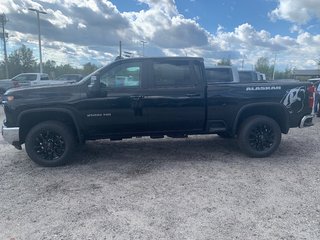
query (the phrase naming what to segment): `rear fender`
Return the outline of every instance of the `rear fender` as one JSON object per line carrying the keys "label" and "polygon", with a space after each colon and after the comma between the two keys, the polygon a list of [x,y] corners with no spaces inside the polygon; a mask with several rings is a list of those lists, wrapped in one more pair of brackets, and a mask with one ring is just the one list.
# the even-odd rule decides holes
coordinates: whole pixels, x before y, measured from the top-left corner
{"label": "rear fender", "polygon": [[237,133],[242,122],[249,117],[256,115],[268,116],[269,117],[275,120],[279,125],[282,133],[288,133],[290,125],[289,120],[289,113],[285,106],[283,104],[279,103],[252,103],[254,104],[249,104],[242,107],[239,111],[235,119],[233,126],[233,134],[237,134]]}

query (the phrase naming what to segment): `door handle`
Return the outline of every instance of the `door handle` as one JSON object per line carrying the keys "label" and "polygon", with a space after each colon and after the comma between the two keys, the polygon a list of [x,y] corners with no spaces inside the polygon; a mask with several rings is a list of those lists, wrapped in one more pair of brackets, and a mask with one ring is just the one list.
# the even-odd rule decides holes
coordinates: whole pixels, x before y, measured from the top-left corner
{"label": "door handle", "polygon": [[185,95],[188,97],[198,97],[201,95],[197,93],[189,93]]}

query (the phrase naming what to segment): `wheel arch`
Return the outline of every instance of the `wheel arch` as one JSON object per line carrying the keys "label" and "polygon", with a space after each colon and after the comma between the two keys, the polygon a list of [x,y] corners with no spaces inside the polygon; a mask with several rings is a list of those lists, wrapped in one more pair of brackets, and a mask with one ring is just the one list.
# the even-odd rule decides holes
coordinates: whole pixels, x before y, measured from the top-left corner
{"label": "wheel arch", "polygon": [[255,115],[267,116],[275,120],[279,125],[282,133],[288,133],[290,124],[289,123],[289,114],[285,106],[279,103],[255,103],[253,104],[249,104],[242,107],[238,113],[235,119],[235,121],[233,125],[233,134],[237,134],[238,131],[241,124],[248,118]]}
{"label": "wheel arch", "polygon": [[83,138],[81,132],[79,124],[74,114],[71,110],[67,109],[55,108],[48,108],[44,109],[35,109],[23,111],[18,118],[18,124],[20,127],[20,143],[24,143],[27,135],[31,128],[40,123],[46,121],[56,121],[61,122],[72,128],[78,142],[81,142]]}

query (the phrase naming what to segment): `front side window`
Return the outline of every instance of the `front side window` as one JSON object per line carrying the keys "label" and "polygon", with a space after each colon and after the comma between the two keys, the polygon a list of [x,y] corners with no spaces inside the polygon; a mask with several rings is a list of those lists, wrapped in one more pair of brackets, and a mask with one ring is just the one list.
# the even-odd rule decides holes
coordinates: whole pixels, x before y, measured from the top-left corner
{"label": "front side window", "polygon": [[100,81],[105,87],[110,88],[129,88],[140,87],[141,83],[141,63],[123,63],[125,64],[118,65],[101,74],[100,79]]}

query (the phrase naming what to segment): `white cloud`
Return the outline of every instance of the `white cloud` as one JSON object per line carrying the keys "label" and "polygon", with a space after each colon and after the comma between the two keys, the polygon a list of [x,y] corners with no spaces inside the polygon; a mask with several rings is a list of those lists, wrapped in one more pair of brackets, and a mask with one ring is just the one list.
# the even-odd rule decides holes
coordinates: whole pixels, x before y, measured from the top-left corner
{"label": "white cloud", "polygon": [[[188,19],[179,13],[174,0],[138,0],[139,3],[146,5],[142,11],[120,12],[114,3],[107,0],[14,0],[0,0],[0,7],[7,15],[10,21],[7,26],[10,35],[9,47],[14,48],[25,42],[35,48],[34,52],[37,57],[37,31],[35,14],[25,10],[29,7],[42,8],[49,13],[41,16],[41,22],[44,56],[45,60],[52,59],[58,62],[65,63],[69,62],[75,65],[90,61],[105,63],[114,59],[118,53],[118,43],[121,39],[124,49],[138,55],[142,49],[141,40],[147,40],[145,51],[147,56],[172,55],[205,57],[206,63],[213,64],[223,58],[231,58],[234,64],[240,63],[243,58],[248,66],[252,66],[259,57],[266,57],[273,58],[276,52],[281,65],[304,66],[308,63],[312,65],[312,59],[317,59],[320,55],[320,35],[313,35],[307,32],[298,24],[294,24],[290,30],[298,35],[294,37],[283,35],[274,35],[263,29],[256,29],[253,25],[246,23],[239,25],[232,31],[228,31],[219,24],[215,33],[210,33],[198,23],[198,18]],[[309,10],[316,9],[319,0],[315,1],[308,0],[302,1],[279,0],[279,7],[270,14],[274,19],[283,19],[297,22],[302,21],[293,14],[295,9],[304,7]],[[317,17],[317,13],[308,12],[310,16]]]}
{"label": "white cloud", "polygon": [[301,24],[305,24],[306,23],[313,18],[320,18],[320,1],[318,0],[278,0],[279,4],[277,8],[272,11],[269,15],[273,21],[274,20],[281,19]]}

